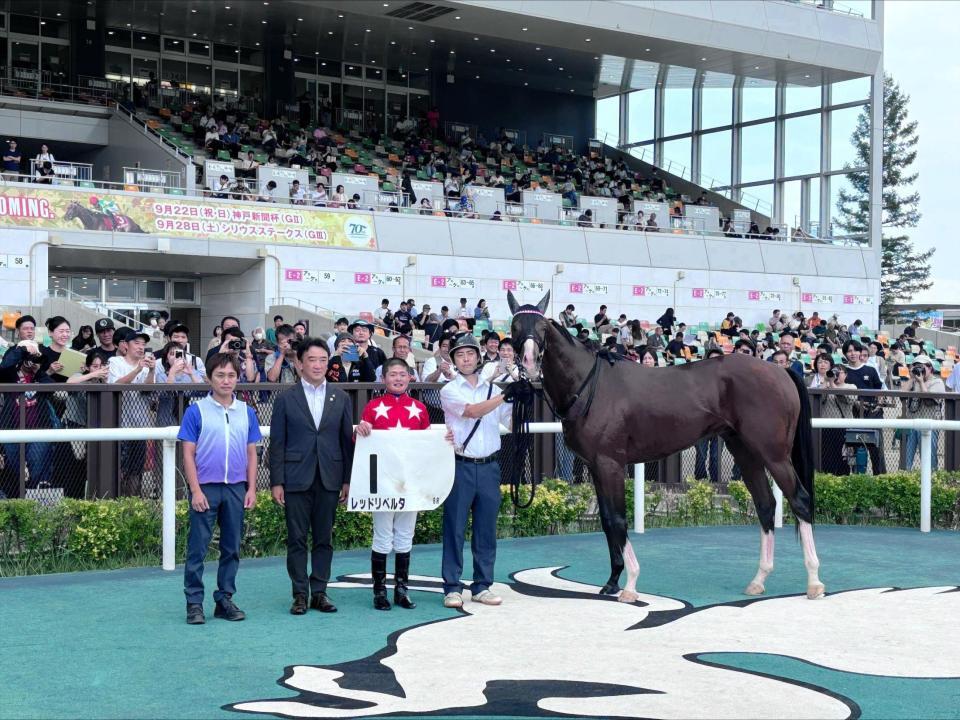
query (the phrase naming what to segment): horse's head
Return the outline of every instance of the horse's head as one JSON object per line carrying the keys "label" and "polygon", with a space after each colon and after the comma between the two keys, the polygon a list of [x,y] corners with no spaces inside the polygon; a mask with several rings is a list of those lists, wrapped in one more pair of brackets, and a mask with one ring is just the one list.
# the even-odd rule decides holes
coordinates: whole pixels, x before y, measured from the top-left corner
{"label": "horse's head", "polygon": [[547,322],[545,314],[549,302],[550,294],[549,290],[537,305],[519,305],[512,293],[508,291],[507,297],[510,310],[513,316],[511,327],[511,336],[524,375],[529,379],[536,380],[540,374],[540,360],[544,345],[544,338]]}
{"label": "horse's head", "polygon": [[76,202],[70,202],[65,212],[64,219],[71,220],[79,216],[80,205]]}

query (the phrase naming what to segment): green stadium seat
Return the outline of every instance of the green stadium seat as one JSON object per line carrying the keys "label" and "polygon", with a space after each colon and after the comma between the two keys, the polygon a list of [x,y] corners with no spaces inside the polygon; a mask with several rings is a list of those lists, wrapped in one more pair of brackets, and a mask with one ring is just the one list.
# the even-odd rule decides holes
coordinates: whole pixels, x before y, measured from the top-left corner
{"label": "green stadium seat", "polygon": [[194,135],[194,129],[192,125],[188,124],[182,124],[181,129],[182,133],[189,135]]}
{"label": "green stadium seat", "polygon": [[383,192],[396,192],[396,187],[393,182],[388,181],[384,181],[382,186]]}
{"label": "green stadium seat", "polygon": [[181,196],[186,194],[185,190],[181,188],[166,188],[166,194],[177,195],[181,195]]}
{"label": "green stadium seat", "polygon": [[217,154],[217,159],[219,160],[228,162],[232,160],[230,153],[226,150],[219,150]]}
{"label": "green stadium seat", "polygon": [[94,182],[86,180],[82,180],[78,182],[78,187],[89,188],[94,188],[96,187]]}

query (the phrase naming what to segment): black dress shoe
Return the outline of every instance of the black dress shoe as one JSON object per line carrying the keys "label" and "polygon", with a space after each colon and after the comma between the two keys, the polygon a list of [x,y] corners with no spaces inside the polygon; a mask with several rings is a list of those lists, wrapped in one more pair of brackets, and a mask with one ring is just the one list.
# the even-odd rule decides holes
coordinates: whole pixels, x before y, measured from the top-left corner
{"label": "black dress shoe", "polygon": [[336,606],[331,603],[325,592],[320,592],[312,595],[310,603],[310,607],[324,613],[333,613],[337,612]]}
{"label": "black dress shoe", "polygon": [[188,603],[186,611],[186,620],[187,624],[205,624],[205,617],[202,604]]}
{"label": "black dress shoe", "polygon": [[245,619],[245,613],[239,609],[229,596],[224,596],[216,605],[214,616],[217,618],[225,619],[229,621],[241,621]]}
{"label": "black dress shoe", "polygon": [[307,598],[305,594],[296,594],[290,609],[290,613],[293,615],[305,615],[307,611]]}

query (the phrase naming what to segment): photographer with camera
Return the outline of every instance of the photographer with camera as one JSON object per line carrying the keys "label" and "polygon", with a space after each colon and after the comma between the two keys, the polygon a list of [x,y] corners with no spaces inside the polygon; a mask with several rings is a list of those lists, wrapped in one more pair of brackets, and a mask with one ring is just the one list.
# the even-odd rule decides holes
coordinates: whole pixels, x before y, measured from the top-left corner
{"label": "photographer with camera", "polygon": [[290,384],[296,382],[299,376],[296,367],[296,356],[297,340],[294,328],[288,324],[281,324],[276,330],[277,347],[273,352],[265,357],[264,364],[267,382]]}
{"label": "photographer with camera", "polygon": [[[942,379],[934,374],[932,362],[927,355],[916,355],[911,365],[909,378],[902,380],[901,391],[916,393],[946,393],[946,386]],[[910,419],[943,419],[943,401],[939,399],[912,397],[904,401],[904,416]],[[920,431],[910,429],[905,436],[905,469],[913,469],[920,441]],[[934,430],[931,434],[932,460],[932,468],[936,469],[938,465],[937,453],[938,443],[938,433]]]}
{"label": "photographer with camera", "polygon": [[249,350],[243,333],[239,326],[232,326],[224,329],[221,335],[221,345],[217,352],[235,357],[240,365],[241,370],[239,382],[255,383],[257,378],[256,369],[256,364]]}
{"label": "photographer with camera", "polygon": [[[808,387],[828,391],[836,389],[855,389],[854,385],[847,383],[846,368],[841,365],[836,365],[831,354],[821,353],[814,359],[814,372],[807,380]],[[845,433],[844,429],[822,429],[821,436],[823,471],[836,475],[849,475],[849,465],[844,456]],[[821,396],[820,416],[832,418],[848,418],[853,416],[853,406],[856,396],[829,392],[825,392]]]}
{"label": "photographer with camera", "polygon": [[[201,384],[205,382],[205,377],[199,373],[187,359],[185,351],[179,343],[172,341],[165,345],[159,353],[160,361],[156,368],[155,375],[155,384],[169,385],[178,384]],[[160,392],[157,407],[157,426],[168,426],[180,424],[177,412],[177,392]]]}

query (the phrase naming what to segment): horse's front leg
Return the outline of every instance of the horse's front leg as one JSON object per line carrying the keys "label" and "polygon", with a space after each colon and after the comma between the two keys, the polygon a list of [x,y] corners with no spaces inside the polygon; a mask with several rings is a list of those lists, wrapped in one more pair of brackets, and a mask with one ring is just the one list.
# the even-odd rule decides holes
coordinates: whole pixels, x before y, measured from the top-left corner
{"label": "horse's front leg", "polygon": [[[593,463],[592,468],[602,526],[606,537],[610,556],[611,572],[609,579],[601,590],[602,594],[619,594],[619,600],[631,603],[637,599],[636,584],[639,574],[639,564],[627,536],[627,522],[625,508],[624,481],[624,468],[614,461],[601,458]],[[627,572],[627,584],[625,590],[620,591],[619,580],[626,564]]]}

